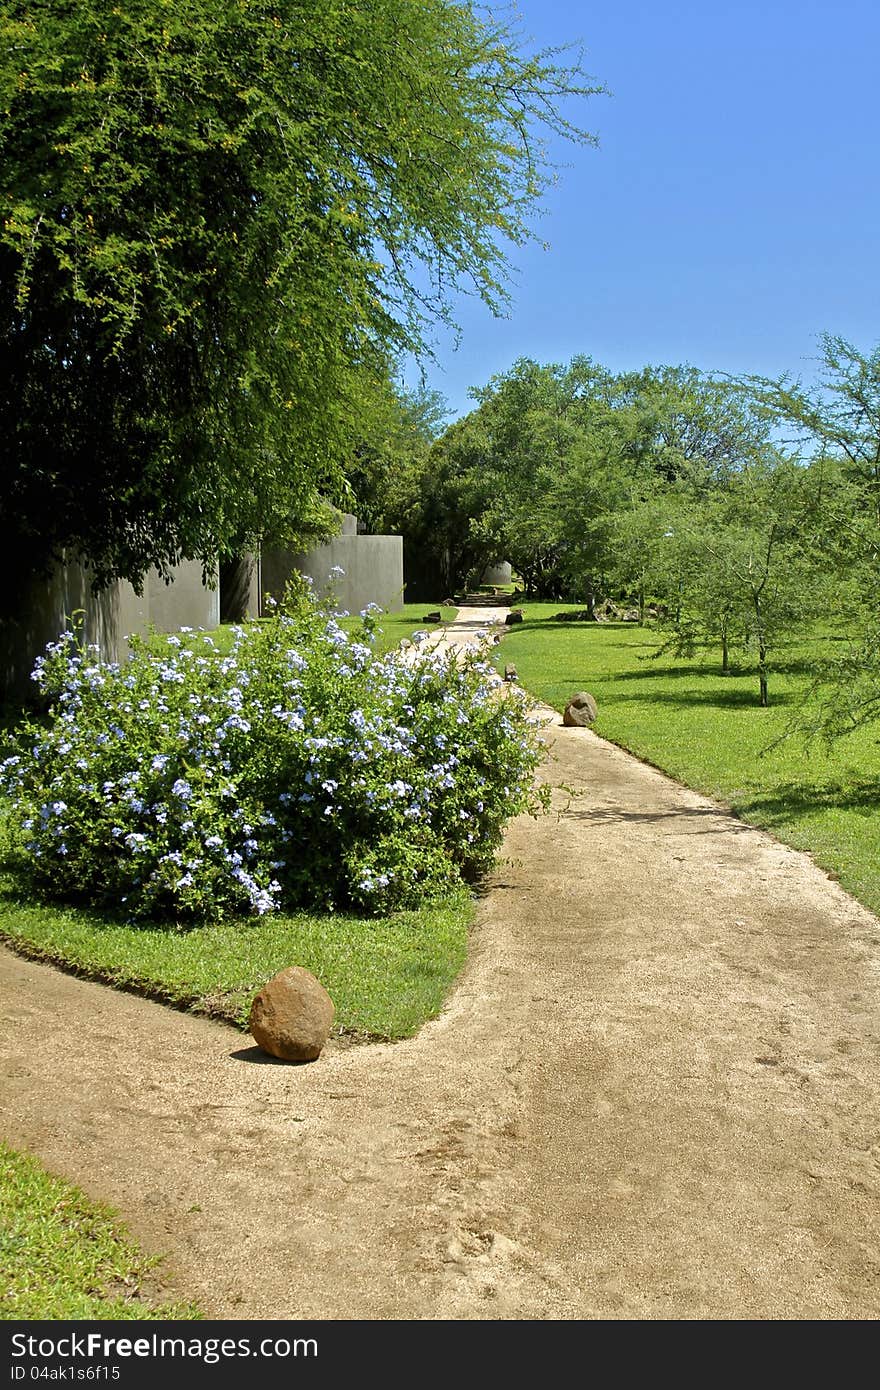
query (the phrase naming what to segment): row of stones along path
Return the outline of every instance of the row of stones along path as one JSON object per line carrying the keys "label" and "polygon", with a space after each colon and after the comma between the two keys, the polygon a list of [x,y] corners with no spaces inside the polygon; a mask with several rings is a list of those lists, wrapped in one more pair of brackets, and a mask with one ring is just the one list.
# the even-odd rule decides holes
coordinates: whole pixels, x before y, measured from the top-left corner
{"label": "row of stones along path", "polygon": [[[559,797],[558,815],[512,824],[503,863],[480,906],[469,963],[443,1014],[404,1044],[327,1048],[318,1063],[301,1067],[273,1063],[228,1028],[2,953],[3,1136],[120,1210],[148,1249],[166,1252],[164,1296],[182,1292],[219,1317],[415,1319],[870,1318],[880,1316],[880,923],[810,862],[586,731],[547,727],[554,759],[545,775],[583,794]],[[450,639],[465,642],[500,613],[463,610]]]}

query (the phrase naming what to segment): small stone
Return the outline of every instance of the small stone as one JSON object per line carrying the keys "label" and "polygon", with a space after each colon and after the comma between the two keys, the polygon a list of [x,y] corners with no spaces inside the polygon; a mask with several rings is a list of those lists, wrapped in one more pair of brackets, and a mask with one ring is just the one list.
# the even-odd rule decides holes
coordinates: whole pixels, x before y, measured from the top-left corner
{"label": "small stone", "polygon": [[399,648],[402,650],[407,650],[412,648],[413,644],[411,640],[407,638],[403,638],[399,643]]}
{"label": "small stone", "polygon": [[516,665],[509,663],[505,665],[504,674],[504,680],[510,682],[516,682],[518,679],[518,675]]}
{"label": "small stone", "polygon": [[507,614],[505,618],[505,622],[507,625],[511,625],[522,622],[524,618],[523,610],[520,608],[512,608]]}
{"label": "small stone", "polygon": [[257,1044],[270,1055],[289,1061],[311,1061],[318,1057],[329,1035],[335,1010],[332,999],[315,976],[302,967],[292,966],[279,972],[266,983],[253,1000],[248,1026]]}
{"label": "small stone", "polygon": [[492,640],[493,644],[500,644],[501,640],[501,633],[493,633]]}
{"label": "small stone", "polygon": [[436,610],[425,614],[422,620],[424,622],[431,622],[438,623],[442,621],[442,617],[441,612]]}
{"label": "small stone", "polygon": [[594,722],[598,714],[597,704],[593,696],[587,692],[578,692],[570,698],[565,707],[563,715],[563,722],[566,727],[585,727]]}

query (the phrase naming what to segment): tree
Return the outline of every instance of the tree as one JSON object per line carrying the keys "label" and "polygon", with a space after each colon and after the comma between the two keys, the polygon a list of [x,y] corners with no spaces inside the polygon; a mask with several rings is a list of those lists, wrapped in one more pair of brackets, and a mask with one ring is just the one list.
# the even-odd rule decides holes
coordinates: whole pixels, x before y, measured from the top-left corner
{"label": "tree", "polygon": [[481,528],[495,540],[495,553],[509,559],[522,577],[528,592],[536,597],[561,598],[566,593],[571,577],[572,544],[560,503],[560,493],[585,442],[599,432],[597,414],[607,413],[606,397],[611,379],[606,370],[585,356],[577,356],[567,367],[557,364],[539,365],[525,358],[517,362],[508,373],[493,378],[487,387],[473,392],[491,439],[491,464],[494,480]]}
{"label": "tree", "polygon": [[426,542],[431,534],[448,559],[456,586],[476,576],[488,560],[503,557],[511,562],[532,595],[559,598],[567,586],[573,545],[565,527],[559,489],[587,435],[596,410],[606,410],[610,374],[583,356],[566,367],[520,359],[505,373],[493,377],[486,386],[470,390],[477,407],[442,436],[433,450],[424,488]]}
{"label": "tree", "polygon": [[781,643],[820,612],[826,577],[819,547],[815,544],[821,480],[816,472],[767,449],[702,500],[688,505],[670,538],[677,555],[678,590],[676,611],[669,616],[674,635],[665,647],[690,655],[697,646],[721,645],[723,671],[729,670],[729,650],[734,643],[756,653],[760,706],[769,706],[769,680],[773,656]]}
{"label": "tree", "polygon": [[362,404],[388,372],[389,354],[424,348],[427,324],[450,313],[452,292],[467,286],[495,310],[505,302],[506,247],[528,238],[527,218],[542,190],[548,167],[535,133],[542,126],[584,142],[592,138],[560,114],[561,98],[598,90],[558,54],[521,52],[512,30],[453,0],[392,0],[356,6],[341,0],[136,0],[113,8],[94,0],[12,0],[0,16],[0,204],[0,424],[4,440],[4,548],[13,565],[52,562],[63,550],[91,563],[98,584],[120,575],[139,585],[150,564],[166,568],[180,557],[209,558],[267,533],[288,540],[315,517],[319,496],[337,494],[357,437]]}
{"label": "tree", "polygon": [[874,522],[880,526],[880,345],[867,355],[843,338],[825,333],[820,336],[819,378],[816,386],[808,387],[786,375],[774,380],[754,376],[743,378],[742,385],[763,408],[776,425],[787,431],[795,443],[815,456],[827,456],[841,461],[849,478],[859,486]]}
{"label": "tree", "polygon": [[481,412],[476,411],[452,424],[427,454],[419,484],[417,509],[405,543],[405,556],[426,556],[434,590],[450,596],[462,589],[479,583],[483,570],[495,555],[492,541],[481,524],[492,499],[493,475],[486,465],[490,446]]}
{"label": "tree", "polygon": [[423,479],[431,446],[442,432],[444,422],[450,413],[448,402],[440,392],[423,387],[415,390],[400,389],[388,380],[375,391],[359,422],[359,441],[347,470],[346,505],[372,533],[401,532],[408,536],[416,526]]}
{"label": "tree", "polygon": [[780,433],[784,433],[814,460],[814,468],[823,467],[823,490],[817,522],[817,544],[821,544],[824,569],[834,580],[834,615],[840,630],[850,638],[850,648],[842,656],[818,666],[807,707],[797,715],[791,728],[833,740],[880,717],[880,443],[880,345],[865,353],[839,335],[820,335],[819,375],[814,387],[784,376],[776,380],[749,376],[740,384],[761,406]]}

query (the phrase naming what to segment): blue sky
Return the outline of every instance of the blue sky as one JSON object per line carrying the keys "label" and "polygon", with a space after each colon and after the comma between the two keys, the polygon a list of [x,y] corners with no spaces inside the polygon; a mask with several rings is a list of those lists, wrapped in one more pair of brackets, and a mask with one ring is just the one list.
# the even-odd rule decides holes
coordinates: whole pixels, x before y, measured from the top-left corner
{"label": "blue sky", "polygon": [[707,370],[774,375],[787,371],[811,379],[819,332],[837,333],[868,349],[880,339],[880,218],[878,66],[880,62],[880,7],[875,0],[778,0],[720,5],[632,0],[519,0],[520,27],[539,47],[582,40],[587,71],[612,91],[570,112],[600,138],[598,150],[553,143],[552,156],[565,164],[534,225],[547,250],[536,244],[514,253],[513,303],[508,319],[495,320],[479,302],[463,297],[458,305],[461,343],[440,332],[427,384],[447,395],[454,415],[471,408],[466,391],[523,356],[561,362],[583,352],[615,370],[682,361]]}

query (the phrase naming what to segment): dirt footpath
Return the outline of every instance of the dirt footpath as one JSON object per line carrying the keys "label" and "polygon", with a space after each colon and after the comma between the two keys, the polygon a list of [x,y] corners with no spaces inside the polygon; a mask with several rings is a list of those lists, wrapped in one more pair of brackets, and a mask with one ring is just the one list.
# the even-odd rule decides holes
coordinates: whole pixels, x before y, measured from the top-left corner
{"label": "dirt footpath", "polygon": [[232,1030],[0,953],[3,1038],[1,1133],[121,1211],[148,1249],[168,1252],[170,1286],[198,1300],[209,1315],[236,1318],[570,1319],[589,1318],[876,1318],[880,1310],[880,924],[810,862],[583,730],[550,732],[555,758],[546,775],[584,791],[574,802],[559,794],[558,816],[514,822],[506,839],[507,856],[480,908],[470,961],[442,1016],[409,1042],[326,1052],[316,1064],[296,1068],[267,1060]]}

